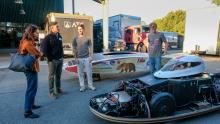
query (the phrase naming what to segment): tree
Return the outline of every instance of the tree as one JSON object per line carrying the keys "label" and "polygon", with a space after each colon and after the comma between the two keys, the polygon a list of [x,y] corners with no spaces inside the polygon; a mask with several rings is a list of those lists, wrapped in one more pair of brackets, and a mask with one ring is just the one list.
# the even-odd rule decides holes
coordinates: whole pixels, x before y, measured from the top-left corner
{"label": "tree", "polygon": [[158,26],[158,30],[161,31],[176,32],[178,32],[179,35],[184,35],[185,24],[185,20],[186,12],[182,10],[178,10],[174,12],[172,11],[170,12],[164,17],[163,18],[154,20],[154,22],[156,22]]}
{"label": "tree", "polygon": [[212,0],[212,3],[217,4],[215,5],[220,6],[220,0]]}

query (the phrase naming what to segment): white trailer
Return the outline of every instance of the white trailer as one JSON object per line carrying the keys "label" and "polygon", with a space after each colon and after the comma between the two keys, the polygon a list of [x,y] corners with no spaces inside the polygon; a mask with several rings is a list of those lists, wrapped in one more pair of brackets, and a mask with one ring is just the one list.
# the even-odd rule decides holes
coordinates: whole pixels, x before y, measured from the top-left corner
{"label": "white trailer", "polygon": [[46,28],[46,32],[49,33],[49,28],[48,26],[50,22],[54,22],[54,21],[58,22],[60,30],[61,35],[63,39],[63,44],[64,54],[67,55],[73,55],[72,51],[72,42],[73,38],[77,36],[78,34],[76,26],[83,23],[86,29],[85,32],[85,36],[91,40],[93,44],[93,19],[91,16],[75,14],[56,13],[49,13],[47,16]]}
{"label": "white trailer", "polygon": [[213,55],[220,55],[220,7],[214,7],[210,8],[204,8],[200,9],[188,10],[186,13],[185,35],[184,41],[183,52],[192,53],[192,52],[196,52]]}

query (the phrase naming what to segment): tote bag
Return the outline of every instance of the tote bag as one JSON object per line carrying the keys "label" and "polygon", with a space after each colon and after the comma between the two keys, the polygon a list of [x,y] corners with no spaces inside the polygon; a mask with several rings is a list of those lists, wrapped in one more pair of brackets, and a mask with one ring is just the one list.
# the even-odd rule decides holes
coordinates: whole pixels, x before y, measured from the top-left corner
{"label": "tote bag", "polygon": [[13,55],[12,54],[11,61],[11,62],[8,68],[13,71],[18,72],[29,72],[33,71],[34,67],[34,64],[36,60],[35,56],[28,54],[23,55],[18,53],[17,53]]}

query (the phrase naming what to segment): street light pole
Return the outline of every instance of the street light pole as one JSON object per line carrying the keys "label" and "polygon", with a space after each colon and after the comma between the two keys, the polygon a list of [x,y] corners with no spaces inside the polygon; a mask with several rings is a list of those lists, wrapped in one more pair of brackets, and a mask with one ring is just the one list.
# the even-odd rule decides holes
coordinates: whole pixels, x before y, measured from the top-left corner
{"label": "street light pole", "polygon": [[108,52],[109,50],[109,44],[108,46],[109,42],[109,38],[108,40],[109,36],[108,38],[109,34],[109,31],[108,26],[109,28],[108,24],[109,26],[108,19],[109,4],[109,0],[92,0],[100,4],[102,4],[103,16],[103,52]]}
{"label": "street light pole", "polygon": [[103,52],[108,52],[109,50],[109,44],[108,46],[109,42],[109,38],[108,40],[109,36],[108,38],[109,33],[108,26],[109,28],[108,16],[109,4],[109,0],[104,0],[102,1],[103,9]]}
{"label": "street light pole", "polygon": [[75,11],[75,2],[76,1],[72,0],[72,12],[74,15]]}

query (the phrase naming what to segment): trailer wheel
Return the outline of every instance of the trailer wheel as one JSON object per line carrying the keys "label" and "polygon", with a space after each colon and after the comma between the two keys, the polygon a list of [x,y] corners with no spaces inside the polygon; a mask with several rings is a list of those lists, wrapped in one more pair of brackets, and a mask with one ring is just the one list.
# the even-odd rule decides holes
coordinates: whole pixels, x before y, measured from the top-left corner
{"label": "trailer wheel", "polygon": [[94,81],[100,81],[101,79],[101,74],[99,73],[94,73],[92,74],[93,80]]}
{"label": "trailer wheel", "polygon": [[137,46],[136,48],[136,52],[147,52],[147,47],[143,44],[145,43],[140,42]]}
{"label": "trailer wheel", "polygon": [[172,115],[175,111],[176,106],[175,105],[175,100],[173,95],[169,93],[165,92],[162,92],[154,95],[153,96],[150,102],[150,108],[152,117],[162,117]]}

